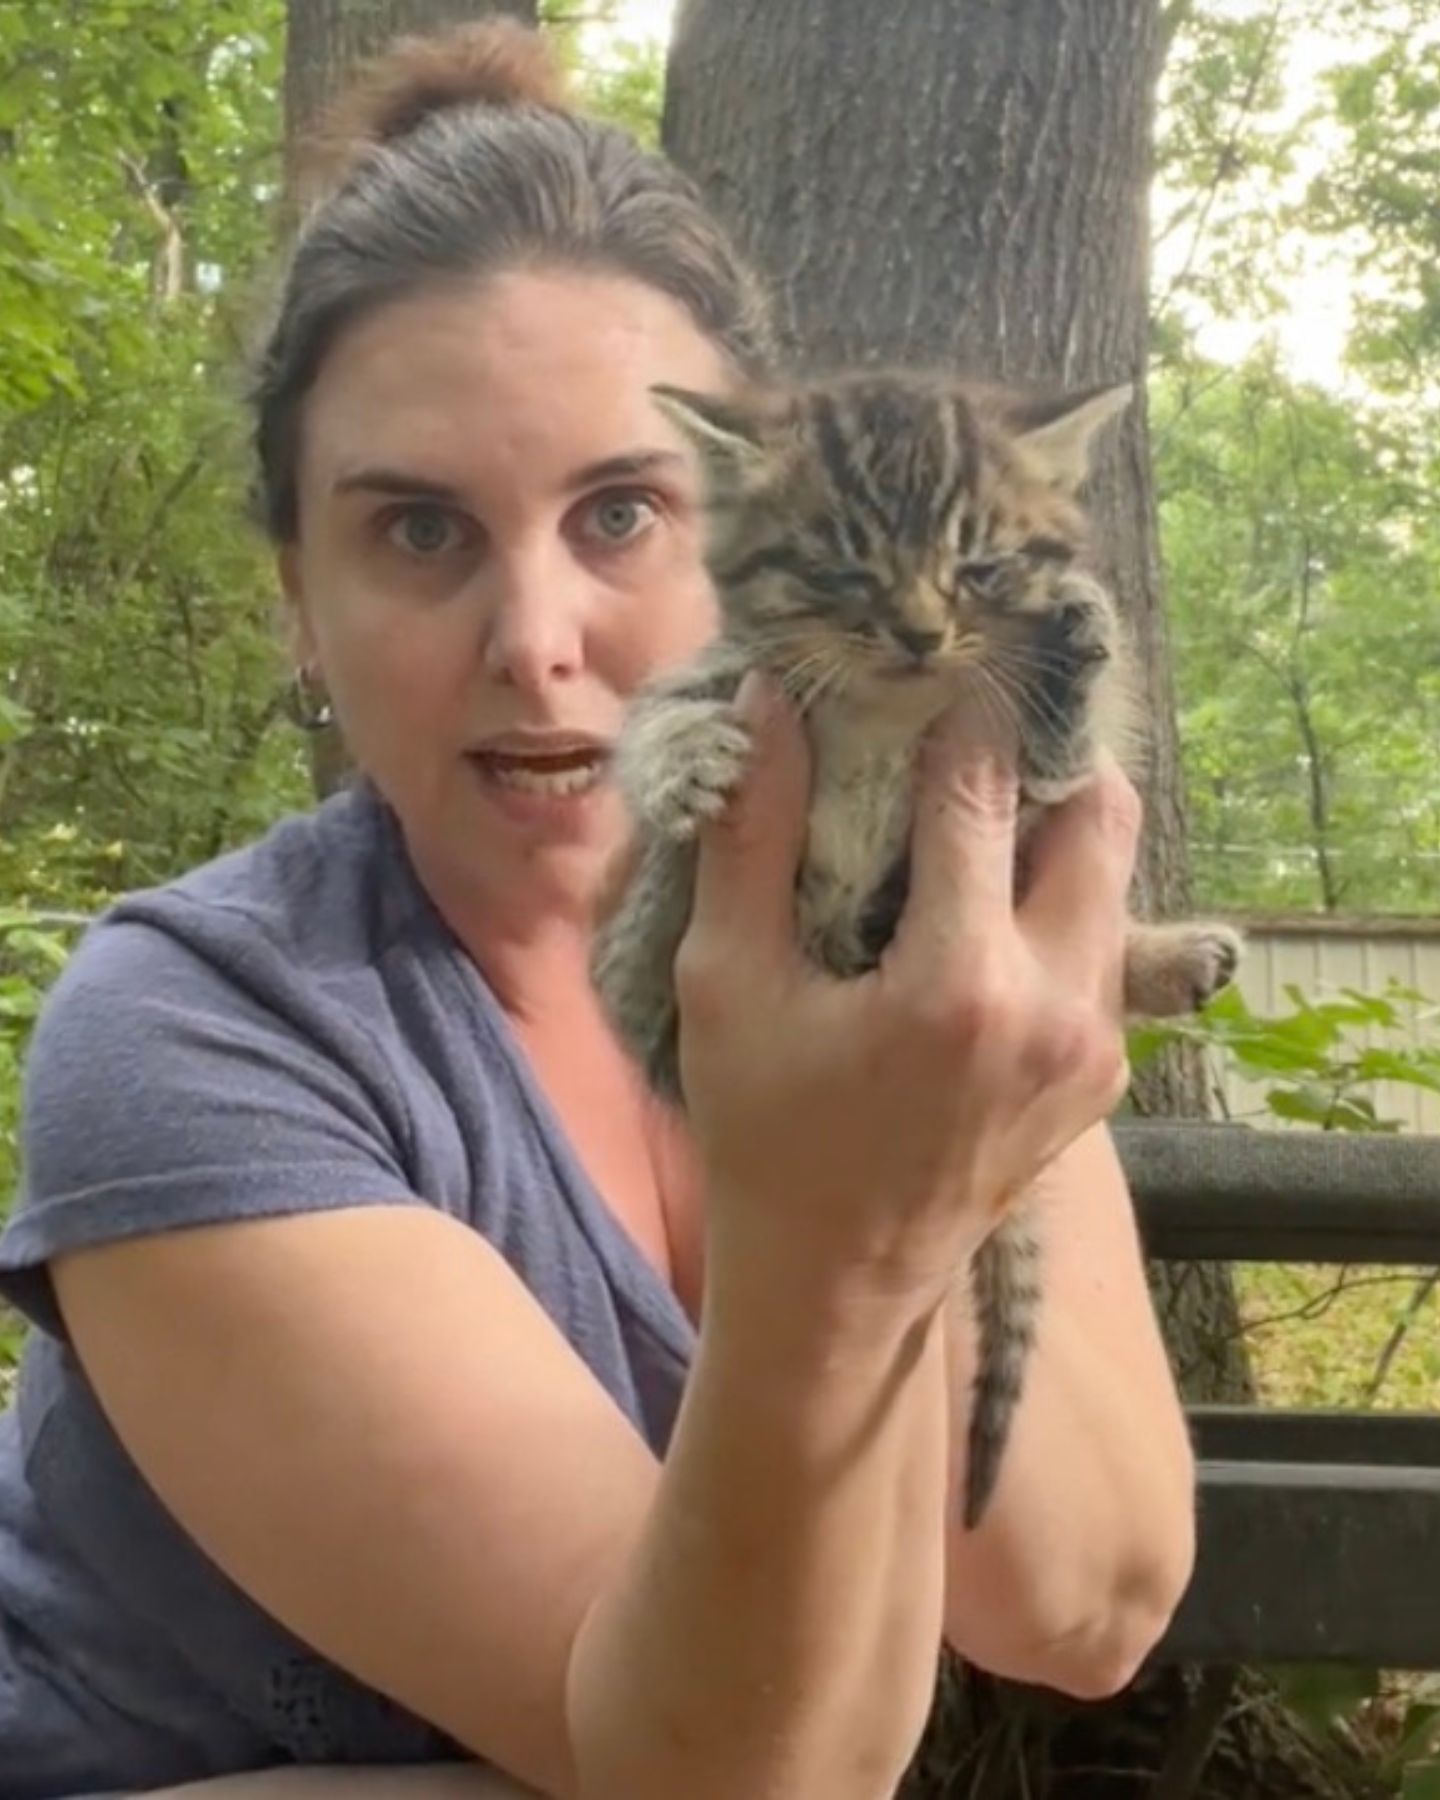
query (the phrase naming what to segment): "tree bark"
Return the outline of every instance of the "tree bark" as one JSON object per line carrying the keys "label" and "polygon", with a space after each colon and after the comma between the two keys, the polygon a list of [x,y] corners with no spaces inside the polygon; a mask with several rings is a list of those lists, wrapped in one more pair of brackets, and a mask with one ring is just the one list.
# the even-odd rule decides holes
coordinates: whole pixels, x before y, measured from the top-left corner
{"label": "tree bark", "polygon": [[[943,366],[1015,383],[1074,386],[1133,379],[1138,398],[1100,453],[1090,497],[1098,553],[1127,623],[1148,684],[1149,744],[1140,783],[1147,808],[1136,907],[1152,917],[1183,913],[1189,905],[1185,820],[1170,662],[1163,612],[1144,394],[1148,344],[1148,207],[1155,94],[1165,44],[1159,0],[916,0],[880,8],[865,0],[681,0],[669,60],[663,134],[666,151],[693,176],[773,287],[786,359],[801,370],[890,361]],[[908,1793],[1086,1792],[1059,1720],[1022,1706],[974,1681],[957,1685],[950,1671]],[[1198,1265],[1157,1276],[1156,1295],[1177,1369],[1191,1396],[1237,1398],[1250,1390],[1229,1270]],[[1103,1782],[1159,1763],[1172,1716],[1184,1706],[1178,1680],[1164,1679],[1088,1716],[1118,1749]],[[1135,1086],[1143,1110],[1194,1115],[1206,1111],[1203,1075],[1193,1062],[1177,1060]],[[1091,1724],[1080,1753],[1089,1767],[1110,1761]],[[1032,1738],[1043,1746],[1038,1758],[1015,1756]]]}

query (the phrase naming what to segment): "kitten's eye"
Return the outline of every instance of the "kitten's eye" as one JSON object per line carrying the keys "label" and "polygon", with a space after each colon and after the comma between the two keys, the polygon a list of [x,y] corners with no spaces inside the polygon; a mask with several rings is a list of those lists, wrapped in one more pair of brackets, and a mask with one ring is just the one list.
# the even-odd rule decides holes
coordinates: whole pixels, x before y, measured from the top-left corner
{"label": "kitten's eye", "polygon": [[993,596],[1001,592],[1012,582],[1015,571],[1013,563],[1003,558],[962,562],[959,569],[960,580],[974,592],[983,596]]}
{"label": "kitten's eye", "polygon": [[584,529],[587,535],[598,538],[608,545],[621,545],[640,535],[651,526],[659,515],[658,507],[644,495],[629,493],[612,493],[598,497],[590,506]]}
{"label": "kitten's eye", "polygon": [[434,503],[420,502],[405,505],[390,515],[385,527],[386,539],[397,548],[422,558],[433,558],[457,546],[463,535],[459,522],[449,509]]}
{"label": "kitten's eye", "polygon": [[819,592],[836,599],[864,603],[874,600],[879,590],[879,584],[875,575],[868,571],[856,569],[817,569],[810,570],[807,576],[808,583]]}

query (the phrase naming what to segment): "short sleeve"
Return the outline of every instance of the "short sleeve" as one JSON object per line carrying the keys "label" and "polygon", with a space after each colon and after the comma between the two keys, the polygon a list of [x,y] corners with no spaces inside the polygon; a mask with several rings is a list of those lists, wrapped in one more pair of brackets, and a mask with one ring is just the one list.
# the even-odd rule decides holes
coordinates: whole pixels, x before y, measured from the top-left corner
{"label": "short sleeve", "polygon": [[292,983],[261,954],[229,967],[196,944],[151,923],[122,921],[98,925],[88,936],[43,1008],[26,1060],[21,1137],[22,1181],[16,1208],[0,1239],[0,1291],[45,1330],[63,1335],[45,1264],[58,1253],[161,1230],[372,1203],[418,1203],[405,1176],[401,1121],[355,1021],[333,1016],[297,969]]}

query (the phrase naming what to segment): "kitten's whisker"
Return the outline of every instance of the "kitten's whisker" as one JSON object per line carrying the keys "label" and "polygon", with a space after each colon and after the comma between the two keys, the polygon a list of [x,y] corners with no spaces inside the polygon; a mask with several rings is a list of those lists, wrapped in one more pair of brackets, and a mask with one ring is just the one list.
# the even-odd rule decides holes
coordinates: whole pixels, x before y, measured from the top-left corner
{"label": "kitten's whisker", "polygon": [[805,710],[809,709],[826,693],[842,683],[842,677],[852,674],[851,660],[841,653],[835,655],[827,666],[818,673],[806,697]]}
{"label": "kitten's whisker", "polygon": [[1056,729],[1063,729],[1065,721],[1064,713],[1048,696],[1042,688],[1038,689],[1024,678],[1026,674],[1032,672],[1027,664],[1006,657],[1003,652],[996,655],[990,665],[998,677],[1003,678],[1039,722]]}
{"label": "kitten's whisker", "polygon": [[809,647],[804,654],[787,664],[781,672],[781,684],[803,712],[808,703],[816,681],[823,678],[828,670],[834,655],[833,646],[823,643],[816,643],[812,637],[808,641]]}
{"label": "kitten's whisker", "polygon": [[808,709],[817,695],[830,680],[836,660],[835,646],[821,645],[787,668],[782,684],[803,712]]}
{"label": "kitten's whisker", "polygon": [[1011,716],[1018,729],[1023,729],[1025,714],[1029,715],[1042,728],[1059,729],[1064,725],[1061,715],[1002,662],[997,660],[982,664],[983,672],[996,691],[1004,693],[1011,705]]}
{"label": "kitten's whisker", "polygon": [[982,662],[976,669],[978,680],[977,695],[989,718],[997,718],[1001,727],[1011,727],[1018,733],[1022,727],[1022,721],[1004,684],[996,678],[996,672]]}
{"label": "kitten's whisker", "polygon": [[1048,672],[1074,673],[1078,665],[1075,656],[1047,650],[1039,646],[1010,644],[996,647],[996,655],[1002,655],[1013,664]]}

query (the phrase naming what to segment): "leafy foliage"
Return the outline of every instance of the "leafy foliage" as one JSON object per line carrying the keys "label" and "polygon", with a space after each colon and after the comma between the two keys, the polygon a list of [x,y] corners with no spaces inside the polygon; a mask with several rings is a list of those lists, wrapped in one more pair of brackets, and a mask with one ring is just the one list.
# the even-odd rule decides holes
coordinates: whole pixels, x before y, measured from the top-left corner
{"label": "leafy foliage", "polygon": [[[1365,377],[1402,400],[1423,382],[1433,395],[1440,364],[1440,218],[1434,200],[1440,185],[1440,26],[1431,7],[1412,3],[1379,8],[1386,28],[1371,55],[1332,69],[1326,81],[1341,142],[1337,156],[1311,183],[1306,200],[1315,229],[1346,238],[1354,245],[1363,274],[1350,356]],[[1361,24],[1374,9],[1350,7],[1352,17]]]}
{"label": "leafy foliage", "polygon": [[[1431,9],[1402,0],[1348,0],[1340,7],[1266,0],[1175,0],[1158,161],[1153,398],[1164,557],[1175,639],[1196,885],[1211,905],[1429,912],[1440,894],[1435,811],[1440,782],[1436,697],[1440,390],[1434,384],[1440,320],[1434,197],[1440,173],[1435,97],[1440,91],[1440,36]],[[1312,348],[1298,335],[1295,308],[1327,330],[1349,310],[1332,384],[1323,389],[1293,373]]]}
{"label": "leafy foliage", "polygon": [[244,481],[233,389],[254,273],[268,254],[264,231],[277,178],[280,0],[174,5],[168,0],[102,0],[0,12],[6,76],[0,86],[5,204],[0,235],[0,394],[4,400],[0,440],[0,625],[0,898],[87,909],[118,889],[161,879],[253,829],[304,793],[298,761],[273,731],[279,673],[269,581],[243,519]]}
{"label": "leafy foliage", "polygon": [[1363,408],[1286,376],[1273,352],[1261,351],[1236,368],[1176,357],[1153,383],[1156,471],[1198,883],[1210,904],[1429,911],[1440,894],[1440,642],[1435,601],[1440,569],[1434,472],[1411,435],[1378,407]]}
{"label": "leafy foliage", "polygon": [[1394,1132],[1401,1123],[1380,1113],[1372,1092],[1383,1083],[1402,1083],[1440,1092],[1440,1009],[1417,992],[1392,982],[1383,993],[1373,995],[1346,988],[1333,999],[1315,1000],[1290,983],[1284,990],[1293,1010],[1286,1014],[1262,1017],[1251,1010],[1235,986],[1223,991],[1200,1015],[1139,1026],[1130,1036],[1131,1063],[1138,1068],[1167,1044],[1181,1042],[1197,1045],[1214,1059],[1214,1090],[1223,1098],[1225,1065],[1241,1078],[1263,1088],[1265,1109],[1272,1118],[1334,1131]]}

